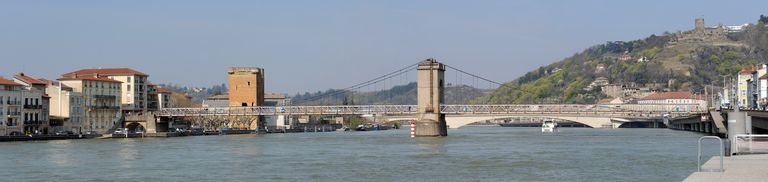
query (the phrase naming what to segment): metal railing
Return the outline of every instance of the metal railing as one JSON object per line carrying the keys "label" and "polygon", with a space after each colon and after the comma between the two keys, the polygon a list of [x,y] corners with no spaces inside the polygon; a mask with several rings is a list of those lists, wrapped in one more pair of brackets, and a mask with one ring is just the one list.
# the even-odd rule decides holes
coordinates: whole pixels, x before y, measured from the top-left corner
{"label": "metal railing", "polygon": [[[166,108],[159,110],[158,116],[189,116],[212,115],[323,115],[346,114],[389,114],[393,115],[414,114],[418,113],[418,105],[346,105],[344,106],[273,106],[251,107],[220,107],[198,108]],[[440,108],[440,113],[449,114],[559,114],[585,116],[599,115],[622,116],[636,118],[661,117],[665,114],[680,115],[686,115],[699,114],[706,111],[696,111],[692,110],[680,111],[676,111],[660,109],[654,109],[634,110],[617,107],[607,107],[599,105],[442,105]]]}
{"label": "metal railing", "polygon": [[706,139],[715,139],[719,141],[720,147],[719,146],[720,152],[720,169],[718,170],[707,170],[706,172],[722,172],[724,171],[724,166],[723,164],[725,152],[724,144],[722,139],[716,136],[704,136],[698,139],[698,156],[697,160],[698,172],[705,172],[702,167],[701,161],[702,155],[701,145],[703,140]]}
{"label": "metal railing", "polygon": [[733,146],[732,153],[737,154],[763,154],[768,153],[768,135],[753,135],[743,134],[741,135],[735,135],[732,142],[734,142]]}
{"label": "metal railing", "polygon": [[23,108],[26,109],[41,109],[44,107],[41,105],[25,105],[27,104],[23,105]]}

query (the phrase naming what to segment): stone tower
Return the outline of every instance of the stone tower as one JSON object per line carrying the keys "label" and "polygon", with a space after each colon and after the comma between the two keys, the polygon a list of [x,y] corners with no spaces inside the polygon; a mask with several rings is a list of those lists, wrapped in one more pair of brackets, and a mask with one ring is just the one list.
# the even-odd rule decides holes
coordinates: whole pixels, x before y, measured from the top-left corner
{"label": "stone tower", "polygon": [[229,106],[234,107],[245,107],[262,106],[264,102],[264,69],[253,67],[232,67],[228,69],[228,74]]}
{"label": "stone tower", "polygon": [[440,113],[440,106],[444,100],[443,94],[445,65],[438,62],[434,59],[428,59],[419,63],[417,70],[417,86],[418,114],[416,123],[416,136],[447,136],[447,128],[444,114]]}
{"label": "stone tower", "polygon": [[698,18],[696,19],[695,20],[695,31],[702,32],[705,30],[705,23],[703,18]]}
{"label": "stone tower", "polygon": [[[227,70],[228,75],[229,105],[231,107],[248,107],[263,106],[264,102],[264,69],[253,67],[232,67]],[[247,118],[232,116],[229,120],[234,120],[239,122],[231,122],[229,127],[236,128],[247,128],[252,130],[263,131],[265,125],[263,116],[260,116],[252,118]]]}

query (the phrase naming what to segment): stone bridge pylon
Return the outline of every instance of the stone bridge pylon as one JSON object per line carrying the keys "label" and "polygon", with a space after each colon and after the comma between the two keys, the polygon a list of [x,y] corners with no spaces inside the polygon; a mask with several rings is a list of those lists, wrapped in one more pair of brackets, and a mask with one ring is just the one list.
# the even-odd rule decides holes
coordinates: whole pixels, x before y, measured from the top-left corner
{"label": "stone bridge pylon", "polygon": [[440,105],[444,100],[444,96],[443,92],[444,86],[444,79],[445,65],[438,62],[434,59],[430,58],[419,63],[417,69],[417,98],[418,104],[417,117],[415,131],[416,136],[436,137],[437,136],[447,136],[447,127],[445,118],[445,114],[441,113]]}

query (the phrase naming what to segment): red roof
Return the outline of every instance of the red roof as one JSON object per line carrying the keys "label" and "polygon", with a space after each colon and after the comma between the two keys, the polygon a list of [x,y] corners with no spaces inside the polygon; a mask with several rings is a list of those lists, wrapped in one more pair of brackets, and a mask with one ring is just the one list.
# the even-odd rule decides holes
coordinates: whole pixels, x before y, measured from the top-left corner
{"label": "red roof", "polygon": [[64,74],[63,77],[75,77],[83,75],[97,75],[95,74],[107,76],[110,75],[133,75],[148,76],[147,74],[134,70],[130,68],[102,68],[98,69],[84,69]]}
{"label": "red roof", "polygon": [[702,96],[700,95],[696,95],[689,92],[657,92],[650,95],[640,99],[641,100],[655,100],[676,99],[689,99],[704,100]]}
{"label": "red roof", "polygon": [[22,85],[15,82],[11,80],[3,79],[5,78],[0,77],[0,85],[7,85],[18,86],[22,86]]}
{"label": "red roof", "polygon": [[20,73],[16,75],[15,74],[14,78],[21,80],[28,84],[33,85],[46,85],[46,83],[37,79],[35,79],[31,77],[27,76],[23,73]]}
{"label": "red roof", "polygon": [[741,69],[743,70],[739,71],[739,74],[750,74],[762,68],[762,66],[754,66],[750,68]]}
{"label": "red roof", "polygon": [[162,88],[157,88],[157,91],[155,92],[160,93],[172,93],[172,91],[168,90],[170,89],[164,88],[160,87]]}
{"label": "red roof", "polygon": [[111,79],[104,77],[81,77],[77,76],[79,77],[68,77],[57,79],[60,80],[83,80],[98,81],[113,82],[117,83],[121,83],[123,82]]}
{"label": "red roof", "polygon": [[768,74],[765,74],[760,77],[758,78],[761,79],[768,79]]}

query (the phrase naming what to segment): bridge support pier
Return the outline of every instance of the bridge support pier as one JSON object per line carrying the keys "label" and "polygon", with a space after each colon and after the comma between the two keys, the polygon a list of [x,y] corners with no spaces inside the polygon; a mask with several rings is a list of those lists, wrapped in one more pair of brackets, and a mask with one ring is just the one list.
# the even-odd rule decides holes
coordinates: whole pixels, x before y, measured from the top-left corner
{"label": "bridge support pier", "polygon": [[420,119],[415,122],[416,136],[426,137],[447,136],[447,126],[444,114],[426,113],[420,115]]}
{"label": "bridge support pier", "polygon": [[428,59],[418,64],[417,71],[417,90],[418,112],[418,118],[416,122],[415,135],[418,136],[424,137],[447,136],[447,128],[445,116],[440,110],[440,106],[444,100],[443,90],[444,86],[444,76],[445,66],[434,59]]}

